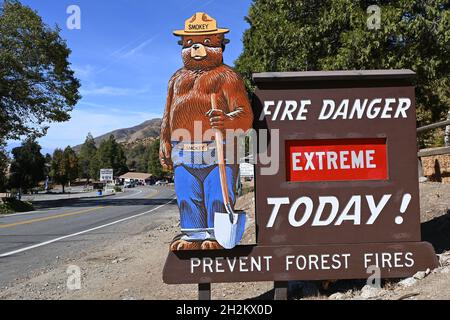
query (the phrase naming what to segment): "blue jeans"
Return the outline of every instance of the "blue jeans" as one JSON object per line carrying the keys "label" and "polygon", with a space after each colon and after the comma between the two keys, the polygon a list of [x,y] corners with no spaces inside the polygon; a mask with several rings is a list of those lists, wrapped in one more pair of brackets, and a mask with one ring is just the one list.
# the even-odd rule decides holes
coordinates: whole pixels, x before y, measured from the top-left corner
{"label": "blue jeans", "polygon": [[[174,165],[175,193],[176,192],[178,205],[180,212],[180,222],[183,240],[194,241],[214,240],[214,216],[215,212],[226,212],[223,200],[222,191],[220,185],[220,178],[219,169],[214,158],[210,156],[216,154],[209,146],[207,151],[187,151],[183,150],[177,143],[173,143],[172,158]],[[226,169],[228,189],[231,203],[233,207],[236,200],[235,195],[235,188],[238,172],[238,166],[232,165],[227,165]],[[198,158],[202,159],[205,152],[209,153],[207,158],[209,163],[202,163]],[[197,160],[193,163],[194,158]]]}

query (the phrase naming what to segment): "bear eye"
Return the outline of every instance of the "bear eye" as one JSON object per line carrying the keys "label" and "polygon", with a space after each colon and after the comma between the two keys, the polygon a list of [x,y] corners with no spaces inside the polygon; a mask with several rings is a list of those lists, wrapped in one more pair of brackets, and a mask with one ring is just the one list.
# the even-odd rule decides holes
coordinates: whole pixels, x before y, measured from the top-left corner
{"label": "bear eye", "polygon": [[188,41],[187,39],[187,44],[190,45],[194,42],[192,41],[194,40],[190,39]]}
{"label": "bear eye", "polygon": [[204,41],[204,44],[210,44],[211,42],[212,41],[208,38],[207,37]]}

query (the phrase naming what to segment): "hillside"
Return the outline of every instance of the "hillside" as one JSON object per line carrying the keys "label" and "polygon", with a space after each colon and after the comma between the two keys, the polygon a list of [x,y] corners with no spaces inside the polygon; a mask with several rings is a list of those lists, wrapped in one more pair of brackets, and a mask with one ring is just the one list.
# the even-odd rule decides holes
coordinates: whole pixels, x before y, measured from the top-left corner
{"label": "hillside", "polygon": [[[94,138],[96,145],[99,146],[100,142],[106,139],[111,135],[113,135],[119,143],[126,145],[131,145],[138,144],[142,142],[145,145],[152,142],[155,138],[159,137],[162,120],[160,119],[152,119],[144,122],[136,126],[128,128],[118,129]],[[81,145],[73,147],[77,152],[81,146]]]}

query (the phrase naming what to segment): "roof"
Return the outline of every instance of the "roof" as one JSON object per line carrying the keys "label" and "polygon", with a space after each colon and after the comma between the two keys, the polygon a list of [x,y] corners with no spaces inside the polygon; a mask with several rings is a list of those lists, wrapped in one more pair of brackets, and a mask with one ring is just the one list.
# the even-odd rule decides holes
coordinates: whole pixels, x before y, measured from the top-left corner
{"label": "roof", "polygon": [[129,172],[119,177],[121,179],[128,179],[145,180],[150,179],[152,176],[152,174],[146,173],[133,172]]}
{"label": "roof", "polygon": [[401,69],[399,70],[360,70],[338,71],[318,71],[296,72],[273,72],[257,73],[253,74],[253,80],[257,83],[271,81],[297,81],[304,82],[326,80],[380,80],[389,78],[392,79],[405,79],[410,80],[414,79],[416,75],[413,71],[405,69]]}

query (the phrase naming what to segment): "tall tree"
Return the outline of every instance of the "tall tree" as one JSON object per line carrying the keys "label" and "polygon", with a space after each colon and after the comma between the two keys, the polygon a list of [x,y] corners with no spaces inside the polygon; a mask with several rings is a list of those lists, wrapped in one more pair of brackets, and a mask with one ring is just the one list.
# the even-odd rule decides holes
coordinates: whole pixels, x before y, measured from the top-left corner
{"label": "tall tree", "polygon": [[53,154],[52,160],[51,171],[51,175],[54,182],[62,185],[62,192],[65,193],[65,188],[68,183],[73,181],[77,178],[78,174],[78,160],[76,154],[72,148],[67,147],[64,151],[60,149],[56,149]]}
{"label": "tall tree", "polygon": [[95,179],[96,175],[92,175],[91,167],[96,166],[92,163],[96,160],[95,154],[96,156],[97,148],[94,139],[91,133],[89,133],[86,138],[84,143],[81,147],[79,154],[79,177],[85,179],[89,182],[91,179]]}
{"label": "tall tree", "polygon": [[[243,36],[244,50],[236,62],[237,70],[243,74],[250,89],[252,85],[250,76],[254,72],[364,69],[396,69],[405,68],[414,70],[418,74],[417,91],[418,119],[421,124],[443,119],[450,105],[450,11],[450,3],[446,0],[370,0],[326,0],[322,1],[308,0],[255,0],[246,19],[250,26]],[[381,9],[381,23],[379,29],[367,27],[371,16],[366,12],[370,5],[378,5]]]}
{"label": "tall tree", "polygon": [[40,181],[44,180],[45,176],[45,159],[41,152],[41,148],[39,144],[32,139],[28,139],[23,142],[21,146],[13,149],[12,151],[13,159],[11,163],[10,172],[9,184],[11,188],[16,188],[20,190],[26,191],[37,186]]}
{"label": "tall tree", "polygon": [[114,170],[114,175],[122,175],[128,171],[127,160],[124,151],[122,147],[115,139],[111,134],[109,138],[101,142],[97,154],[99,166],[101,168]]}
{"label": "tall tree", "polygon": [[6,188],[7,180],[6,176],[7,174],[8,167],[9,161],[6,150],[5,149],[5,143],[1,141],[0,142],[0,192],[4,192]]}
{"label": "tall tree", "polygon": [[70,67],[68,59],[71,52],[66,43],[59,35],[61,29],[57,28],[53,29],[44,24],[40,16],[30,8],[22,5],[18,0],[4,0],[0,5],[0,138],[9,139],[18,139],[22,136],[31,136],[35,137],[45,135],[49,122],[62,122],[70,119],[69,113],[80,98],[78,91],[80,85]]}
{"label": "tall tree", "polygon": [[69,183],[75,181],[78,177],[78,167],[79,169],[78,162],[78,158],[74,150],[69,146],[64,150],[64,158],[66,166],[66,170]]}
{"label": "tall tree", "polygon": [[154,178],[161,178],[164,176],[164,172],[159,160],[160,140],[158,139],[150,145],[148,152],[148,172],[152,174]]}
{"label": "tall tree", "polygon": [[52,161],[52,156],[48,153],[46,153],[45,158],[45,175],[48,176],[50,174]]}
{"label": "tall tree", "polygon": [[141,172],[146,172],[148,168],[149,153],[149,149],[151,145],[146,146],[144,143],[139,143],[135,145],[127,148],[125,151],[127,158],[127,165],[130,170]]}
{"label": "tall tree", "polygon": [[57,184],[61,184],[63,193],[65,192],[65,187],[67,184],[69,180],[68,181],[68,176],[66,170],[64,155],[64,151],[63,150],[58,148],[54,152],[52,158],[51,168],[51,172],[50,174],[52,178],[52,181]]}

